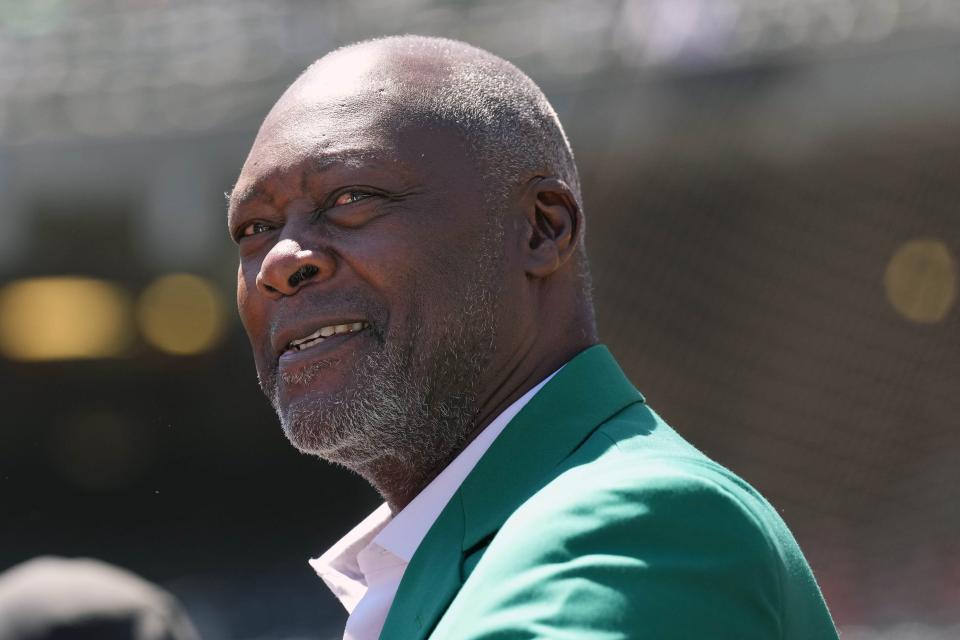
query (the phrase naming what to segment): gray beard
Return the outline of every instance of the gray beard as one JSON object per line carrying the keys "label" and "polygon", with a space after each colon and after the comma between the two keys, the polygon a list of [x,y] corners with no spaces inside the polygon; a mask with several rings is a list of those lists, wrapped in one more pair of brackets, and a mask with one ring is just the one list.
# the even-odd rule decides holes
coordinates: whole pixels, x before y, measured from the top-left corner
{"label": "gray beard", "polygon": [[[492,358],[496,342],[495,293],[501,280],[502,229],[496,220],[480,246],[475,277],[466,277],[458,297],[463,305],[448,317],[440,319],[441,335],[428,337],[416,329],[423,323],[410,319],[415,332],[407,341],[384,339],[380,350],[366,355],[355,366],[356,387],[320,399],[308,395],[284,407],[278,400],[276,377],[260,382],[277,413],[286,436],[297,449],[354,470],[370,480],[385,462],[406,471],[404,478],[393,478],[391,482],[411,485],[405,489],[419,490],[452,456],[466,445],[480,408],[480,375]],[[324,369],[338,363],[321,361],[282,380],[285,384],[306,385]]]}

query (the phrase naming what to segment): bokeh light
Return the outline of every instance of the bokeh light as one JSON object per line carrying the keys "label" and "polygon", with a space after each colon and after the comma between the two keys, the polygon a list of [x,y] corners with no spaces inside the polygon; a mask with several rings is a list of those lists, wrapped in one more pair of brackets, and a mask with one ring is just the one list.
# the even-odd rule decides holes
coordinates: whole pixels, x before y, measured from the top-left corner
{"label": "bokeh light", "polygon": [[905,317],[918,323],[934,323],[942,321],[948,314],[956,298],[957,290],[957,266],[946,244],[938,239],[915,239],[904,244],[895,252],[886,269],[884,281],[887,297],[894,308]]}
{"label": "bokeh light", "polygon": [[120,355],[127,349],[131,339],[130,305],[127,295],[121,288],[108,282],[89,278],[67,276],[36,278],[16,281],[0,289],[0,351],[13,360],[36,361],[100,358]]}
{"label": "bokeh light", "polygon": [[174,355],[192,355],[210,350],[221,340],[224,330],[224,307],[221,295],[210,282],[198,276],[187,274],[173,274],[158,278],[143,291],[138,302],[137,317],[143,336],[155,348]]}

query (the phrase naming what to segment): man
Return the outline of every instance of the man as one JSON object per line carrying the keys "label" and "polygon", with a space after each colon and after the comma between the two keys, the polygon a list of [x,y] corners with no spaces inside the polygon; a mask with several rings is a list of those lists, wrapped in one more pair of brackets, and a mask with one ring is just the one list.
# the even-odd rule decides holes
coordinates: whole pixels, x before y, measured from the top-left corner
{"label": "man", "polygon": [[366,42],[336,51],[315,63],[287,90],[265,119],[230,197],[229,229],[239,246],[238,306],[251,342],[261,384],[294,446],[362,474],[387,502],[312,565],[350,611],[345,638],[769,638],[801,639],[837,638],[811,572],[784,523],[753,489],[686,443],[651,411],[598,340],[590,292],[579,181],[570,148],[556,115],[536,85],[514,66],[482,50],[444,39],[405,36]]}

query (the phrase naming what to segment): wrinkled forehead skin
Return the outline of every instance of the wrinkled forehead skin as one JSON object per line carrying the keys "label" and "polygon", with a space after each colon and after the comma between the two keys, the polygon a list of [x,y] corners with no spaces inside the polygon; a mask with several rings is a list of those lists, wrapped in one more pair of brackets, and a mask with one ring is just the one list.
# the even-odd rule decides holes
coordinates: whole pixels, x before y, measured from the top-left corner
{"label": "wrinkled forehead skin", "polygon": [[356,153],[394,152],[401,134],[423,127],[417,96],[429,87],[439,87],[445,74],[443,62],[418,53],[376,43],[333,53],[317,62],[289,87],[269,113],[259,131],[241,173],[235,192],[242,195],[271,174],[289,169],[313,158],[328,157],[356,157]]}

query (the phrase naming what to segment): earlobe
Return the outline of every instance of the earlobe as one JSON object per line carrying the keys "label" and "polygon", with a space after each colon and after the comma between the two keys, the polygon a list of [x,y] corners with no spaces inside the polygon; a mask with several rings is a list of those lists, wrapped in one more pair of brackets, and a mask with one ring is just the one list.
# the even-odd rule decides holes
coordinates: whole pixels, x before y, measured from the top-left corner
{"label": "earlobe", "polygon": [[552,177],[537,177],[529,183],[523,199],[526,212],[527,243],[524,248],[526,253],[526,270],[529,275],[540,278],[548,277],[570,258],[578,242],[582,223],[582,213],[570,188],[562,180]]}

